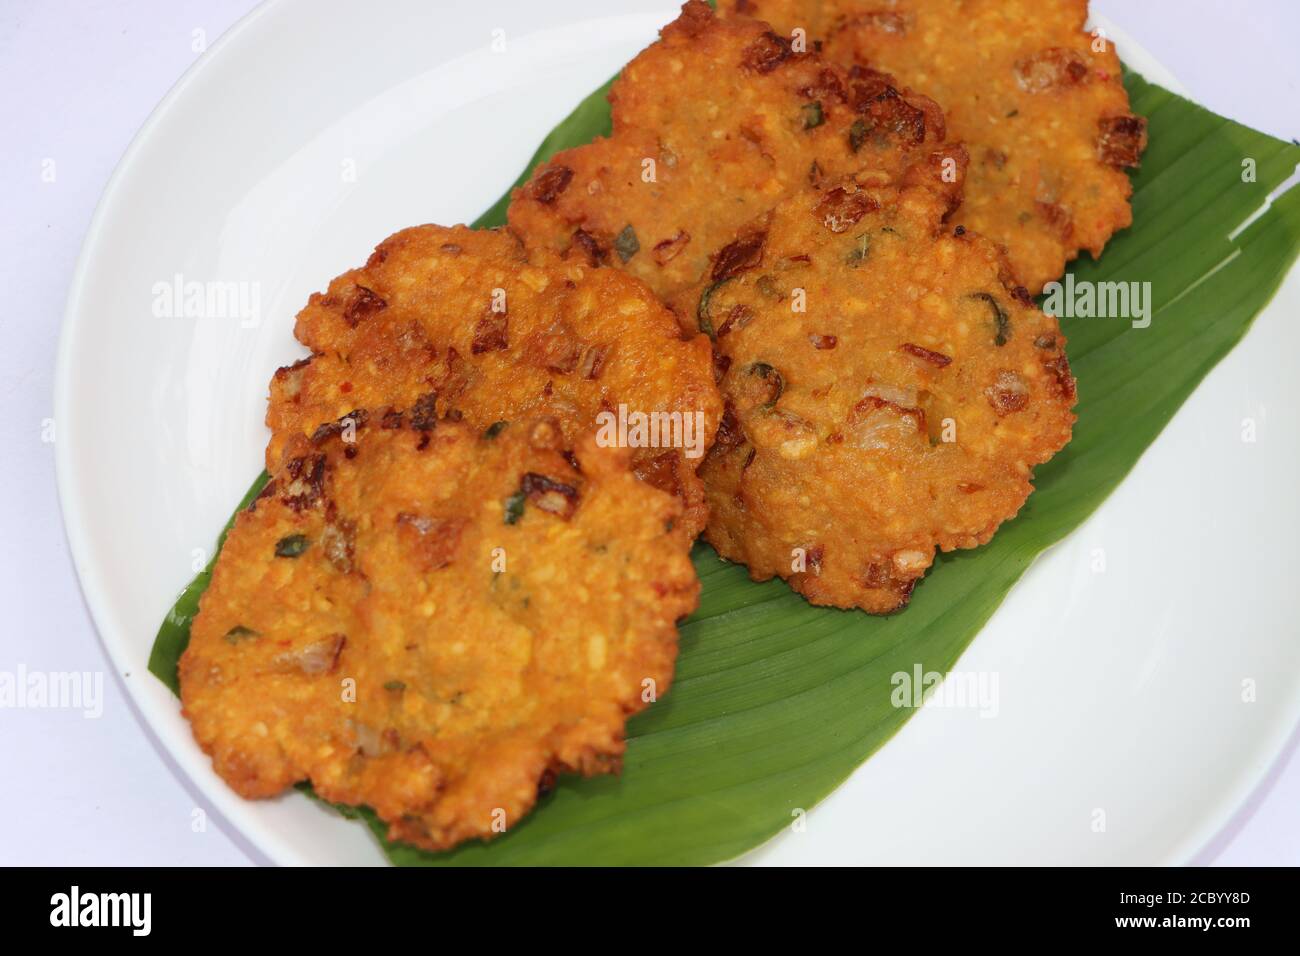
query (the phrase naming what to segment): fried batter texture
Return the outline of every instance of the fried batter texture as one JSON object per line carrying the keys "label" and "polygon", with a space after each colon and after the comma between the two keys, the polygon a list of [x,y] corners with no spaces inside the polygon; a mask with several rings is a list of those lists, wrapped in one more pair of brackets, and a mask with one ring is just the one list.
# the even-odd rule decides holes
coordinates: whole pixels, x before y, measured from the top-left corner
{"label": "fried batter texture", "polygon": [[867,166],[901,169],[911,152],[926,152],[944,139],[943,114],[931,100],[894,88],[891,78],[866,69],[842,71],[773,32],[766,23],[745,18],[720,21],[706,3],[692,0],[654,43],[627,66],[611,90],[612,136],[558,154],[513,194],[508,220],[530,250],[543,249],[578,262],[607,265],[631,272],[663,297],[699,279],[711,255],[744,223],[811,181],[838,177]]}
{"label": "fried batter texture", "polygon": [[1019,280],[1035,294],[1060,275],[1081,249],[1099,257],[1110,236],[1131,224],[1131,184],[1123,169],[1137,166],[1146,144],[1146,120],[1132,114],[1113,43],[1084,32],[1088,0],[720,0],[724,13],[764,17],[786,36],[797,27],[824,41],[823,53],[834,62],[870,64],[938,101],[946,115],[950,139],[967,145],[972,161],[961,220],[970,228],[1004,244]]}
{"label": "fried batter texture", "polygon": [[[723,557],[746,564],[755,581],[779,575],[813,603],[887,613],[906,605],[916,582],[933,562],[935,549],[969,548],[988,541],[1001,522],[1015,515],[1030,493],[1032,469],[1063,447],[1071,436],[1075,389],[1057,322],[1036,309],[1026,290],[1014,283],[998,246],[944,220],[956,201],[965,155],[962,147],[946,147],[899,177],[869,172],[828,190],[807,189],[747,228],[736,241],[754,248],[742,268],[724,271],[680,296],[677,308],[693,311],[716,337],[726,410],[715,445],[702,470],[711,512],[706,536]],[[715,262],[732,259],[724,249]]]}
{"label": "fried batter texture", "polygon": [[267,423],[273,431],[267,454],[268,471],[277,469],[286,443],[358,408],[395,406],[429,418],[460,418],[481,431],[511,421],[546,415],[558,420],[569,447],[598,425],[603,413],[664,413],[676,424],[633,451],[637,475],[684,500],[683,534],[694,538],[704,523],[703,491],[696,471],[716,430],[721,411],[708,340],[699,335],[685,341],[673,315],[646,288],[617,272],[540,256],[530,265],[517,239],[508,232],[428,225],[399,231],[379,245],[364,267],[335,278],[325,294],[315,293],[297,318],[295,334],[314,353],[311,358],[278,371],[271,384]]}
{"label": "fried batter texture", "polygon": [[233,790],[248,798],[268,797],[304,780],[325,800],[372,807],[387,824],[389,838],[436,851],[516,825],[557,772],[605,773],[619,770],[625,720],[670,687],[676,650],[676,621],[696,606],[699,586],[682,540],[664,529],[680,516],[680,502],[631,476],[625,450],[597,447],[590,437],[571,455],[553,421],[514,422],[489,439],[463,423],[434,421],[417,412],[355,412],[350,424],[323,428],[314,438],[294,437],[263,495],[238,517],[221,553],[179,668],[183,706],[198,742]]}

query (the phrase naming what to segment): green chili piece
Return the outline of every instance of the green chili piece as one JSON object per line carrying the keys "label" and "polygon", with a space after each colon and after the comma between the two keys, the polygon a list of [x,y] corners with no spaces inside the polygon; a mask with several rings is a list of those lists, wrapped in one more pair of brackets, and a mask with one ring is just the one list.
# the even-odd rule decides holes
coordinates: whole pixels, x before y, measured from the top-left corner
{"label": "green chili piece", "polygon": [[275,556],[286,558],[296,558],[304,552],[310,544],[308,538],[302,534],[293,534],[280,539],[275,546]]}

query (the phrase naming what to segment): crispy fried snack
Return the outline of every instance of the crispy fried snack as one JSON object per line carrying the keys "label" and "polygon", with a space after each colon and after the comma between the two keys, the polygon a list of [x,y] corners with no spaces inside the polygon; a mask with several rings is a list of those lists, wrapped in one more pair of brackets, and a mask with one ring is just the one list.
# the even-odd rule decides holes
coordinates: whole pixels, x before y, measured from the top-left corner
{"label": "crispy fried snack", "polygon": [[625,720],[669,688],[677,649],[676,620],[696,607],[699,586],[681,538],[665,530],[680,514],[680,502],[631,476],[625,450],[600,448],[588,437],[572,456],[553,421],[515,422],[489,439],[463,423],[434,421],[420,412],[370,411],[309,438],[295,436],[262,496],[238,517],[221,553],[179,668],[184,712],[218,773],[243,797],[269,797],[305,780],[326,800],[372,807],[389,826],[388,837],[436,851],[516,825],[557,772],[605,773],[619,770]]}
{"label": "crispy fried snack", "polygon": [[723,11],[766,18],[785,36],[798,27],[823,41],[826,58],[886,70],[939,102],[946,114],[950,138],[968,146],[972,162],[961,219],[966,226],[1004,244],[1019,280],[1034,293],[1063,273],[1066,263],[1084,249],[1097,258],[1111,235],[1131,224],[1131,185],[1124,167],[1136,167],[1146,144],[1146,119],[1132,114],[1113,43],[1084,32],[1088,0],[720,0]]}
{"label": "crispy fried snack", "polygon": [[325,294],[314,294],[297,318],[296,335],[315,355],[277,372],[271,384],[267,422],[273,433],[267,454],[267,470],[276,470],[286,443],[356,409],[395,405],[428,417],[460,417],[481,431],[505,422],[548,414],[559,421],[569,447],[608,416],[663,413],[665,425],[635,447],[634,466],[639,476],[684,500],[683,533],[694,538],[704,523],[703,491],[696,471],[715,432],[721,412],[708,341],[701,335],[685,341],[673,315],[642,285],[613,270],[595,270],[576,261],[529,265],[516,238],[508,232],[428,225],[404,230],[381,242],[364,267],[335,278]]}
{"label": "crispy fried snack", "polygon": [[[1037,310],[1025,289],[1015,284],[997,245],[943,221],[953,208],[965,159],[962,147],[946,147],[899,178],[868,172],[831,189],[807,189],[750,226],[735,240],[752,250],[738,266],[720,271],[679,297],[678,308],[695,312],[716,337],[726,409],[714,448],[701,471],[711,511],[706,537],[724,557],[746,564],[756,581],[779,575],[814,603],[885,613],[903,607],[936,551],[979,546],[1021,507],[1031,490],[1031,470],[1063,447],[1070,438],[1075,389],[1057,322]],[[716,262],[740,261],[723,249]]]}
{"label": "crispy fried snack", "polygon": [[663,296],[697,280],[708,263],[708,256],[729,240],[735,229],[805,184],[838,177],[866,166],[898,170],[912,151],[927,152],[944,139],[943,114],[931,100],[895,89],[889,77],[868,70],[842,71],[812,52],[802,52],[763,22],[740,18],[721,22],[701,0],[691,0],[655,42],[627,66],[611,90],[612,137],[559,153],[514,194],[508,220],[530,250],[543,249],[576,261],[614,266],[634,274]]}

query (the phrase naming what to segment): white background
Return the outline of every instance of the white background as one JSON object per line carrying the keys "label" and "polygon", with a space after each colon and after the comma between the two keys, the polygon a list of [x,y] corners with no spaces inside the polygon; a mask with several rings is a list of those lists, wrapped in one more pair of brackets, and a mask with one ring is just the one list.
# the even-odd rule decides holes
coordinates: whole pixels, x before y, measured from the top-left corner
{"label": "white background", "polygon": [[[194,30],[205,30],[208,45],[255,4],[250,0],[0,0],[0,289],[8,290],[0,312],[0,482],[8,504],[0,516],[0,670],[87,671],[104,673],[103,716],[95,720],[67,711],[0,710],[0,761],[6,785],[0,789],[0,863],[98,865],[177,864],[244,864],[260,861],[258,854],[214,818],[202,833],[190,827],[199,798],[141,728],[101,647],[81,598],[64,537],[55,489],[53,447],[42,439],[52,412],[54,354],[68,283],[95,204],[116,162],[154,105],[199,55],[192,50]],[[1300,32],[1300,5],[1293,0],[1094,0],[1093,7],[1113,19],[1176,75],[1195,100],[1225,115],[1288,140],[1300,136],[1300,68],[1290,47]],[[1281,763],[1199,862],[1222,864],[1300,864],[1300,735]],[[42,182],[42,163],[51,158],[58,164],[55,183]]]}

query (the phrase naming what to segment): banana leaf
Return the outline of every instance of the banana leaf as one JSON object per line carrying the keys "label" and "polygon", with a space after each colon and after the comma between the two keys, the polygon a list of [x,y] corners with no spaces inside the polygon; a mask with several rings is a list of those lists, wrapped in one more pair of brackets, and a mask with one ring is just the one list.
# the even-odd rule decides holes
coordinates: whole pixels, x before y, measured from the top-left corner
{"label": "banana leaf", "polygon": [[[700,609],[683,625],[677,676],[670,694],[630,722],[622,776],[564,780],[526,819],[495,840],[436,855],[383,840],[384,827],[366,808],[339,810],[370,825],[391,861],[400,865],[550,864],[705,864],[728,860],[760,844],[791,823],[793,808],[812,808],[900,728],[913,711],[891,705],[892,676],[898,672],[947,672],[1036,556],[1082,523],[1114,489],[1208,371],[1235,345],[1276,291],[1300,249],[1300,189],[1283,193],[1245,229],[1240,229],[1300,162],[1300,148],[1226,120],[1133,74],[1125,76],[1134,111],[1149,118],[1150,146],[1134,178],[1134,227],[1113,240],[1101,261],[1079,261],[1071,270],[1078,281],[1150,282],[1154,302],[1150,326],[1136,329],[1128,319],[1062,319],[1080,395],[1074,441],[1036,476],[1037,489],[1021,512],[984,548],[941,556],[903,612],[884,618],[810,606],[779,581],[758,584],[699,544],[693,558],[704,585]],[[176,665],[211,566],[184,593],[161,627],[150,663],[151,671],[176,690]],[[521,178],[556,151],[609,132],[607,85],[587,99],[548,137]],[[474,225],[485,227],[503,223],[508,194]]]}

